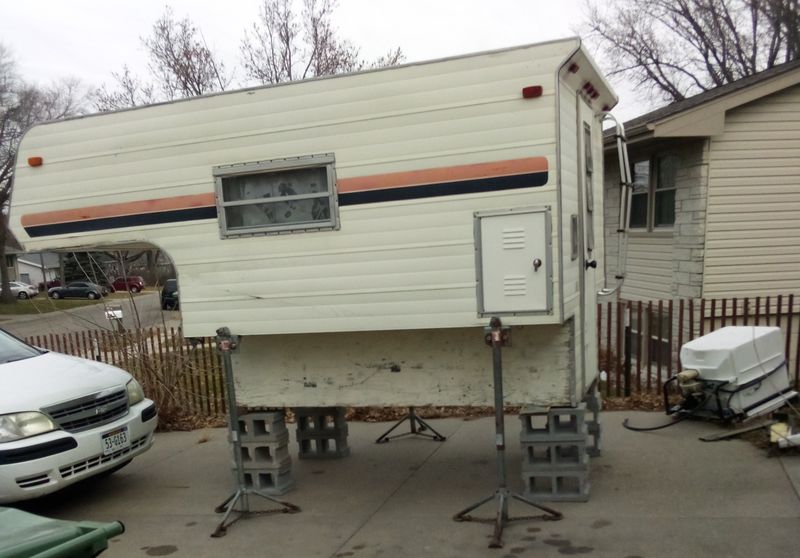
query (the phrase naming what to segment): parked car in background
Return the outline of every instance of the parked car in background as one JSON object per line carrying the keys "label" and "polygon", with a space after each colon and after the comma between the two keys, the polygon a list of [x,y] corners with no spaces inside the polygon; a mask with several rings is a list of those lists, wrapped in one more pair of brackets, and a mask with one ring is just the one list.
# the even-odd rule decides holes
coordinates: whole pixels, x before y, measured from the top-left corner
{"label": "parked car in background", "polygon": [[117,291],[123,290],[127,290],[133,293],[137,293],[143,290],[145,286],[144,278],[140,276],[129,276],[127,277],[119,277],[114,280],[112,284],[113,289]]}
{"label": "parked car in background", "polygon": [[129,373],[109,365],[36,348],[0,329],[0,425],[0,504],[39,497],[94,475],[114,472],[151,447],[157,422],[157,411],[154,403],[145,397],[141,386]]}
{"label": "parked car in background", "polygon": [[62,282],[58,279],[54,279],[46,282],[46,284],[43,282],[39,282],[37,286],[40,292],[47,290],[53,287],[57,287],[62,285]]}
{"label": "parked car in background", "polygon": [[106,296],[115,292],[116,290],[110,282],[100,279],[97,284],[101,287],[101,295]]}
{"label": "parked car in background", "polygon": [[9,284],[12,294],[17,297],[21,299],[27,299],[37,295],[39,291],[36,287],[22,282],[11,281]]}
{"label": "parked car in background", "polygon": [[162,309],[167,310],[171,309],[174,310],[179,310],[179,296],[177,283],[177,279],[167,279],[161,291],[161,305]]}
{"label": "parked car in background", "polygon": [[48,296],[55,299],[64,298],[87,298],[91,300],[98,299],[102,297],[103,288],[96,284],[88,282],[72,282],[62,287],[53,287],[48,290]]}

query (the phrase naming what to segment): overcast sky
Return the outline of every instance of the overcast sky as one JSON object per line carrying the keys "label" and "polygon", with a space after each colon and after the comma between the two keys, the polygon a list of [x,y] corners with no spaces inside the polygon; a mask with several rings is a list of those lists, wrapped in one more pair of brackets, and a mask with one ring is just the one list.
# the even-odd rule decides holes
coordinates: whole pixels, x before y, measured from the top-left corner
{"label": "overcast sky", "polygon": [[[256,20],[262,0],[5,0],[0,3],[0,41],[13,52],[21,74],[28,80],[44,84],[60,77],[75,76],[92,88],[111,81],[110,74],[126,63],[136,72],[146,74],[146,57],[139,38],[149,34],[152,25],[170,5],[177,19],[189,16],[202,32],[208,44],[230,68],[238,66],[239,46],[245,29]],[[578,34],[583,15],[583,0],[340,0],[334,21],[340,35],[360,47],[363,59],[374,59],[396,46],[401,47],[409,62],[568,37]],[[622,102],[614,112],[626,121],[648,109],[623,87],[616,85]],[[234,85],[245,85],[240,71],[234,79]]]}

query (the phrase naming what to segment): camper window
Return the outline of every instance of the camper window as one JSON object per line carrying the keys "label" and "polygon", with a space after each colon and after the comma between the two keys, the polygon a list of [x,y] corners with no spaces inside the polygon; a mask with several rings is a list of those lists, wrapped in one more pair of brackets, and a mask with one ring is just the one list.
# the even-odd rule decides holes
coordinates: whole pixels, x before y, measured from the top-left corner
{"label": "camper window", "polygon": [[276,232],[320,230],[336,228],[337,220],[335,198],[334,158],[330,155],[325,155],[215,167],[214,173],[216,179],[217,201],[221,232],[223,238]]}

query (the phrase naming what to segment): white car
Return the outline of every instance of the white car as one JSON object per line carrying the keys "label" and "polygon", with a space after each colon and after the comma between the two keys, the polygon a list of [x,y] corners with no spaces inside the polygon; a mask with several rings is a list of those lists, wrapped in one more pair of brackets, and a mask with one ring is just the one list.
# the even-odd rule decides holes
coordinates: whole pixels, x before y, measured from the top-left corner
{"label": "white car", "polygon": [[31,285],[22,282],[10,281],[9,283],[10,289],[13,295],[21,299],[27,299],[37,295],[39,292],[37,288]]}
{"label": "white car", "polygon": [[117,470],[151,447],[157,422],[157,411],[154,403],[145,397],[141,385],[128,373],[113,366],[32,347],[0,329],[0,504],[34,498],[51,493],[88,477]]}

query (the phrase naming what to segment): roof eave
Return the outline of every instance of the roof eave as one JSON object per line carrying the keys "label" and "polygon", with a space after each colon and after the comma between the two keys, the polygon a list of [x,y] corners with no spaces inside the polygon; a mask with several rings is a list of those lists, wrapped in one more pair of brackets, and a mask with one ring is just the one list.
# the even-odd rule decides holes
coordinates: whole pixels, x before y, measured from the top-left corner
{"label": "roof eave", "polygon": [[647,125],[652,128],[655,137],[706,137],[721,134],[724,130],[726,113],[730,110],[800,83],[800,69],[794,70],[731,92],[720,97],[652,122]]}

